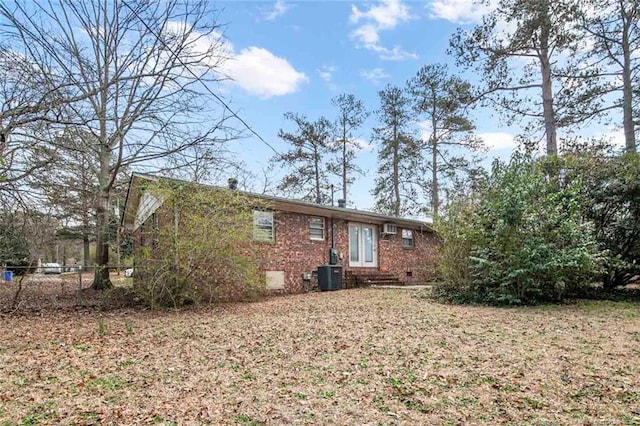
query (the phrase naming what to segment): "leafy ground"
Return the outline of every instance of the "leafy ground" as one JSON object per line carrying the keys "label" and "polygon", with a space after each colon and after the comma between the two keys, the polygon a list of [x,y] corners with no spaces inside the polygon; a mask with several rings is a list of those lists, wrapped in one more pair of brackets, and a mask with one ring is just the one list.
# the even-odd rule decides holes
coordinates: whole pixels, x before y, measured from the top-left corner
{"label": "leafy ground", "polygon": [[40,316],[9,316],[0,319],[0,424],[148,424],[199,424],[203,423],[256,424],[311,423],[334,424],[640,424],[640,304],[589,301],[572,305],[511,309],[441,305],[418,297],[416,291],[367,289],[274,298],[261,302],[179,312],[46,313]]}
{"label": "leafy ground", "polygon": [[[24,276],[15,276],[13,282],[0,281],[0,315],[11,313],[21,315],[28,314],[74,310],[86,308],[93,309],[105,306],[118,306],[120,300],[113,300],[118,292],[110,292],[106,295],[91,290],[94,275],[94,271],[86,271],[81,274],[75,273],[53,274],[46,275],[42,274],[31,274]],[[124,272],[112,272],[110,276],[111,282],[120,290],[131,287],[132,279],[124,277]]]}

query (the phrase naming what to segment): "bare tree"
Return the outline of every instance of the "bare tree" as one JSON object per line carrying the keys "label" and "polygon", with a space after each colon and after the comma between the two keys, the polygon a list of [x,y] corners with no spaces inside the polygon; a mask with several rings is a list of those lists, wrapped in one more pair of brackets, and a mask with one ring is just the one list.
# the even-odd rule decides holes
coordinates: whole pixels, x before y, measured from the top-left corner
{"label": "bare tree", "polygon": [[122,168],[136,165],[140,169],[158,169],[166,157],[199,144],[208,143],[217,137],[217,131],[225,126],[226,116],[220,113],[218,98],[207,93],[204,86],[223,79],[218,69],[225,58],[226,50],[213,14],[204,0],[189,2],[170,0],[159,2],[144,0],[90,0],[82,2],[71,0],[61,0],[54,2],[40,2],[27,5],[18,1],[0,6],[0,14],[6,22],[5,28],[23,45],[38,51],[52,63],[58,75],[71,84],[74,92],[87,98],[83,101],[69,105],[66,116],[92,135],[91,143],[84,148],[95,155],[99,190],[96,203],[97,224],[96,271],[93,288],[101,289],[109,287],[109,216],[110,204],[117,177]]}
{"label": "bare tree", "polygon": [[[197,183],[220,184],[226,182],[229,178],[234,177],[241,173],[244,165],[236,159],[234,153],[229,150],[226,143],[227,139],[214,143],[196,145],[174,155],[169,158],[165,165],[166,169],[162,171],[169,176]],[[229,140],[235,136],[230,135]]]}
{"label": "bare tree", "polygon": [[33,172],[46,166],[53,152],[40,142],[47,137],[50,123],[56,121],[56,114],[65,100],[61,99],[64,94],[54,90],[60,87],[46,62],[40,62],[37,58],[11,50],[8,43],[0,45],[0,197],[3,208],[18,201],[23,201],[20,193],[16,190]]}

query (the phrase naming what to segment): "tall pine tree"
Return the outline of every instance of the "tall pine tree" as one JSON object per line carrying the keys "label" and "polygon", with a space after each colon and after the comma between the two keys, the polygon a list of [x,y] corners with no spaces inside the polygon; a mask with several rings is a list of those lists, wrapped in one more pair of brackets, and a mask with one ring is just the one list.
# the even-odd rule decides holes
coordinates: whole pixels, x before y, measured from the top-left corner
{"label": "tall pine tree", "polygon": [[376,202],[375,207],[378,212],[396,216],[416,214],[422,209],[418,200],[420,184],[420,171],[421,155],[418,142],[411,133],[411,125],[413,121],[413,116],[410,100],[401,88],[389,85],[385,89],[379,92],[380,108],[376,114],[380,126],[374,128],[372,139],[378,143],[378,164],[377,175],[373,192]]}
{"label": "tall pine tree", "polygon": [[279,131],[279,137],[291,145],[291,149],[285,153],[275,156],[272,161],[288,170],[279,185],[278,189],[300,195],[303,199],[320,203],[325,203],[331,198],[328,176],[328,165],[331,161],[330,157],[336,150],[335,144],[332,143],[333,128],[331,122],[323,117],[315,121],[309,121],[304,115],[287,112],[284,117],[297,125],[294,132]]}
{"label": "tall pine tree", "polygon": [[600,115],[612,110],[621,111],[626,151],[633,153],[637,152],[636,136],[635,131],[640,119],[640,107],[638,85],[640,81],[640,60],[635,53],[640,49],[640,2],[625,0],[590,0],[582,3],[582,28],[586,33],[586,37],[593,42],[589,49],[585,49],[584,67],[581,71],[580,76],[589,89],[588,96],[601,101],[591,112],[595,115]]}
{"label": "tall pine tree", "polygon": [[428,137],[424,142],[424,147],[431,157],[427,167],[431,172],[430,193],[432,214],[437,218],[440,204],[441,177],[454,176],[460,171],[469,170],[473,162],[464,150],[476,151],[482,148],[482,142],[472,134],[476,127],[469,117],[468,106],[472,99],[471,88],[470,84],[455,76],[450,75],[446,65],[435,64],[422,67],[408,83],[408,90],[414,103],[413,107],[419,118],[425,119],[424,123],[428,133]]}
{"label": "tall pine tree", "polygon": [[335,124],[336,141],[340,155],[337,161],[330,166],[334,173],[340,176],[342,184],[342,197],[346,202],[348,199],[348,186],[354,182],[353,173],[362,173],[362,171],[355,163],[356,142],[354,132],[361,127],[369,115],[365,108],[363,103],[352,94],[342,94],[335,97],[331,100],[332,105],[338,108],[338,115]]}
{"label": "tall pine tree", "polygon": [[546,154],[555,156],[558,151],[558,127],[574,124],[580,119],[576,116],[575,101],[580,95],[571,74],[566,71],[572,67],[564,61],[575,53],[579,40],[575,25],[578,14],[574,0],[500,0],[494,11],[484,16],[482,23],[470,31],[459,29],[450,40],[450,52],[456,57],[458,64],[474,69],[481,78],[482,87],[478,97],[494,108],[499,107],[510,122],[525,120],[530,131],[543,129],[546,141]]}

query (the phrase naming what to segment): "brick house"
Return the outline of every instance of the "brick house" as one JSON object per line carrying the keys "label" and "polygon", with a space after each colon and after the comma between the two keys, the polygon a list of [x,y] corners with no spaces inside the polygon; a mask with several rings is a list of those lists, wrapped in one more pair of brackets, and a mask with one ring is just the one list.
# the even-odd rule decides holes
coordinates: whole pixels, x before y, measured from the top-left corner
{"label": "brick house", "polygon": [[[338,256],[338,263],[342,265],[346,287],[371,283],[385,283],[408,284],[428,281],[435,259],[437,241],[430,222],[426,221],[389,216],[345,207],[324,205],[272,196],[244,193],[249,196],[268,202],[271,208],[267,210],[254,210],[254,240],[262,254],[260,269],[265,273],[268,289],[289,293],[308,291],[312,286],[318,266],[329,263],[329,253],[333,243]],[[134,246],[148,245],[150,238],[143,238],[141,230],[158,227],[158,215],[153,213],[162,210],[162,202],[144,189],[147,183],[159,179],[153,176],[141,174],[132,174],[122,221],[125,230],[134,234]],[[210,187],[214,190],[230,190],[226,188]]]}

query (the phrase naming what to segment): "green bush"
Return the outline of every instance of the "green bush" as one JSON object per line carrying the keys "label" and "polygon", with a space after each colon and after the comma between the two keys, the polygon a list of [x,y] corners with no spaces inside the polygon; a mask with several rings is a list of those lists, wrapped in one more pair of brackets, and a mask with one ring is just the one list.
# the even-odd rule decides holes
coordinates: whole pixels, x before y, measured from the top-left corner
{"label": "green bush", "polygon": [[22,266],[29,265],[30,256],[27,239],[26,238],[17,224],[17,218],[14,214],[5,211],[0,216],[0,265],[15,266]]}
{"label": "green bush", "polygon": [[470,302],[469,298],[471,282],[469,267],[469,258],[473,243],[475,239],[473,221],[476,209],[470,199],[461,197],[449,204],[444,216],[441,216],[436,226],[437,233],[441,240],[436,272],[439,283],[433,290],[439,297],[458,302]]}
{"label": "green bush", "polygon": [[233,191],[219,189],[215,190],[191,184],[170,185],[166,184],[147,189],[165,202],[150,220],[152,229],[144,229],[147,244],[137,250],[135,257],[134,288],[138,296],[150,307],[174,307],[197,303],[212,303],[224,301],[253,300],[261,296],[267,287],[264,278],[259,272],[260,248],[253,241],[253,208],[264,208],[259,201]]}
{"label": "green bush", "polygon": [[582,182],[581,195],[583,215],[593,223],[597,240],[601,248],[607,252],[604,273],[602,277],[603,286],[607,290],[611,290],[618,286],[624,286],[633,281],[640,273],[640,156],[629,154],[619,157],[613,157],[601,155],[573,155],[567,161],[568,178],[579,178]]}
{"label": "green bush", "polygon": [[[560,301],[590,284],[593,278],[600,272],[603,256],[597,245],[591,224],[582,219],[580,198],[582,186],[577,178],[567,185],[559,184],[557,164],[546,161],[535,161],[526,155],[514,154],[509,163],[494,162],[491,173],[477,201],[459,201],[447,216],[443,217],[438,229],[444,242],[440,269],[443,282],[434,292],[442,299],[460,302],[474,302],[505,305],[532,304],[551,301]],[[457,273],[452,272],[456,262],[460,268]],[[548,175],[557,177],[549,180]]]}

